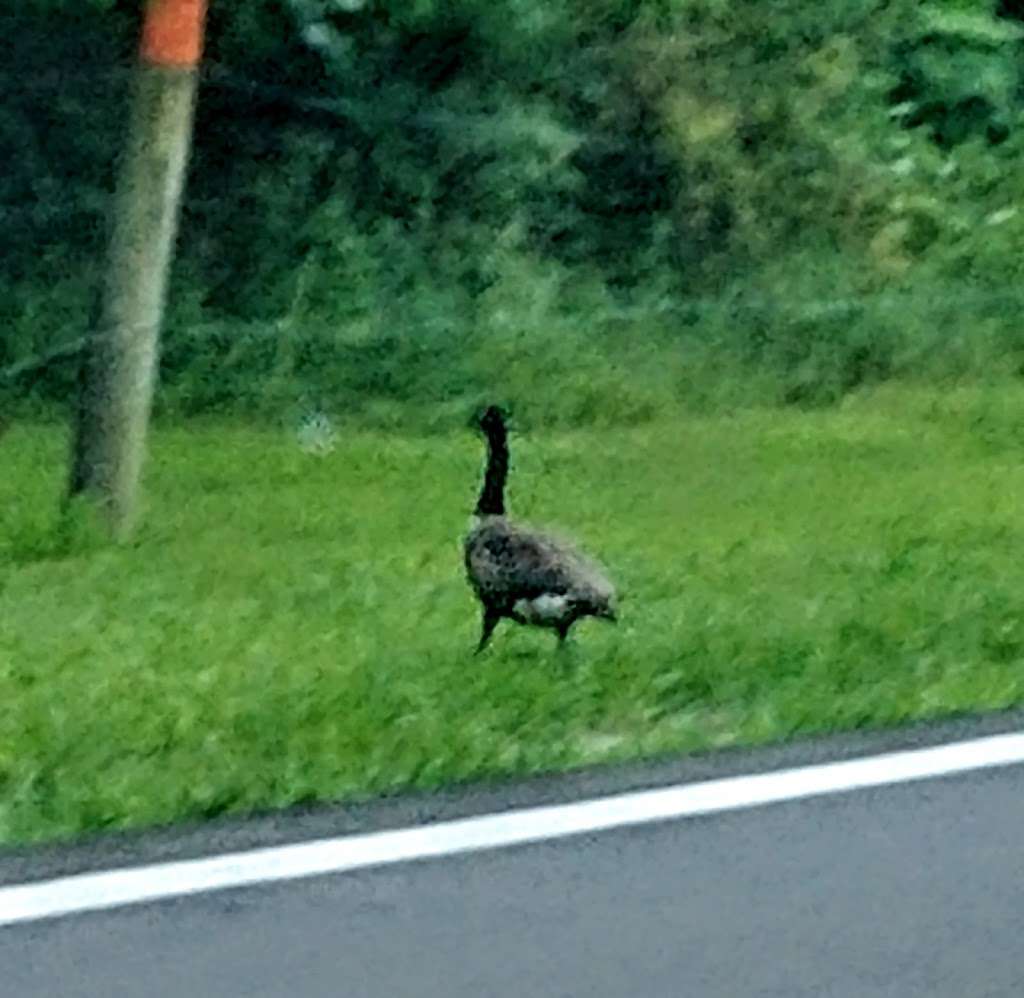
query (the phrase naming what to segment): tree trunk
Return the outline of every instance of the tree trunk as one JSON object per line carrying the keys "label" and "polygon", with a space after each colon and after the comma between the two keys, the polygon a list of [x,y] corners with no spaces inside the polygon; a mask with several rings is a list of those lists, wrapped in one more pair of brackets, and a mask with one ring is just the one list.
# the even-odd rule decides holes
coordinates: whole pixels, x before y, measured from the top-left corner
{"label": "tree trunk", "polygon": [[169,268],[176,233],[179,203],[189,152],[197,78],[196,68],[142,64],[138,68],[128,142],[117,192],[107,272],[98,322],[94,327],[83,363],[81,389],[75,430],[69,491],[72,497],[83,493],[98,502],[116,536],[124,537],[134,525],[158,355],[159,336]]}

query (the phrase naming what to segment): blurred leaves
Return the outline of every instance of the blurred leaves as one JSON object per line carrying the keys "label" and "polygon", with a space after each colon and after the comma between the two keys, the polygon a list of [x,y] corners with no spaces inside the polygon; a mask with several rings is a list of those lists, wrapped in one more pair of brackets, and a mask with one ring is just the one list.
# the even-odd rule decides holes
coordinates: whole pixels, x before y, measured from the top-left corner
{"label": "blurred leaves", "polygon": [[[810,319],[807,327],[764,314],[745,327],[725,319],[730,298],[755,295],[773,307],[913,291],[917,302],[1016,284],[1024,228],[1021,109],[1021,30],[1013,4],[842,0],[833,4],[703,0],[514,0],[417,0],[221,0],[211,6],[207,59],[165,351],[165,383],[199,400],[203,383],[230,369],[240,381],[215,395],[253,398],[266,391],[340,390],[374,399],[443,401],[488,380],[504,381],[518,342],[560,336],[568,357],[585,346],[616,362],[638,322],[618,320],[623,309],[682,341],[754,358],[788,383],[814,383],[805,361],[826,341],[835,344],[836,362],[880,344],[867,369],[881,377],[906,344],[893,345],[888,321],[859,331]],[[0,150],[11,167],[0,181],[0,212],[11,249],[0,264],[0,365],[84,326],[96,284],[138,13],[137,2],[78,4],[39,1],[24,8],[0,45],[0,74],[8,98],[0,112]],[[992,343],[1016,336],[1016,308],[985,322]],[[51,395],[67,390],[58,371],[36,384]],[[800,346],[766,352],[758,346],[764,336]],[[832,398],[831,374],[814,391]]]}

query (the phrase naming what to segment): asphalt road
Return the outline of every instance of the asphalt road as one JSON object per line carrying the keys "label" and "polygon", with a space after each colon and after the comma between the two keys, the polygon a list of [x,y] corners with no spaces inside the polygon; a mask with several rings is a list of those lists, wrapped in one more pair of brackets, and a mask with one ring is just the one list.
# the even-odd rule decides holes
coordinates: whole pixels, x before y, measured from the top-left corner
{"label": "asphalt road", "polygon": [[0,993],[7,998],[340,998],[630,998],[876,998],[1021,998],[1024,981],[1024,767],[1015,767],[783,804],[504,850],[201,896],[0,929]]}

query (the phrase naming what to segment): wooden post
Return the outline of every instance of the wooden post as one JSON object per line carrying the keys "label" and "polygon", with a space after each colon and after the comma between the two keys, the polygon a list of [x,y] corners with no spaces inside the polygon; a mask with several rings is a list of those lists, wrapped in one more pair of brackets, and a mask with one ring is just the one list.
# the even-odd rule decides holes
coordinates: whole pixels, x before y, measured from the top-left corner
{"label": "wooden post", "polygon": [[146,8],[127,139],[115,200],[113,226],[98,321],[93,326],[82,368],[81,390],[74,437],[69,496],[85,495],[97,501],[116,537],[124,537],[134,525],[156,370],[165,295],[190,144],[207,0],[152,0]]}

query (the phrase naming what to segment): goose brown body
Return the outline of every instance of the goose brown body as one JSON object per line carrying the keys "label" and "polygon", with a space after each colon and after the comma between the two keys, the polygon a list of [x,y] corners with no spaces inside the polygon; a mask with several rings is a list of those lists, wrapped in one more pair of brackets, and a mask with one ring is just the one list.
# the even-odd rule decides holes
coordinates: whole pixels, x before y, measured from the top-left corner
{"label": "goose brown body", "polygon": [[615,621],[615,589],[602,570],[570,543],[506,517],[504,506],[504,489],[508,468],[507,432],[501,411],[491,406],[479,422],[488,442],[488,460],[484,483],[476,511],[478,521],[465,541],[465,564],[469,580],[483,608],[483,627],[478,652],[486,646],[498,622],[503,619],[554,629],[562,642],[577,619],[589,616]]}

